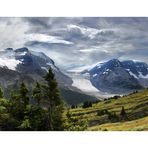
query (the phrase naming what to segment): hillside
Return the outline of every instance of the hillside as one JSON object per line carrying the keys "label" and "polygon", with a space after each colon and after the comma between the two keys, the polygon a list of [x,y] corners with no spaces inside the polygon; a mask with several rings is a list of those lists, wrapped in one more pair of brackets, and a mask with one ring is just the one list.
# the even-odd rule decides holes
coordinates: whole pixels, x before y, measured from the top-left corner
{"label": "hillside", "polygon": [[94,126],[89,128],[90,131],[106,130],[113,131],[148,131],[148,117],[143,117],[145,118],[141,118],[136,120],[124,122],[114,123],[109,123],[98,126]]}
{"label": "hillside", "polygon": [[96,97],[85,94],[83,92],[73,91],[74,90],[60,88],[61,96],[62,94],[63,98],[67,104],[72,105],[77,105],[82,103],[86,101],[95,101],[98,99]]}
{"label": "hillside", "polygon": [[[86,108],[84,108],[80,107],[75,109],[71,109],[70,111],[72,115],[72,118],[77,119],[84,119],[88,121],[88,126],[87,130],[147,130],[148,128],[148,89],[145,89],[145,90],[141,92],[137,92],[126,96],[121,97],[117,99],[113,98],[108,100],[102,101],[98,103],[92,105],[92,107]],[[126,113],[126,118],[122,118],[120,114],[121,114],[121,110],[123,106]]]}

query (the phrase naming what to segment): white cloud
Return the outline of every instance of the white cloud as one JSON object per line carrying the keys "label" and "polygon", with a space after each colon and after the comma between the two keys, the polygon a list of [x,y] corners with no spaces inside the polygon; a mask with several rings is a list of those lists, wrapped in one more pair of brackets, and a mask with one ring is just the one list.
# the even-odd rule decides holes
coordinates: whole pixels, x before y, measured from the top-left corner
{"label": "white cloud", "polygon": [[90,68],[90,65],[86,65],[88,66],[78,66],[75,68],[69,69],[68,72],[82,72],[82,71],[87,69]]}
{"label": "white cloud", "polygon": [[22,22],[20,18],[9,18],[5,20],[2,20],[0,23],[0,50],[2,50],[9,47],[16,48],[18,48],[24,46],[25,42],[24,37],[25,39],[25,34],[28,30],[29,27],[27,23],[23,22]]}
{"label": "white cloud", "polygon": [[45,34],[41,34],[37,32],[38,33],[30,33],[30,28],[35,27],[30,25],[27,21],[23,21],[23,19],[21,18],[5,18],[1,20],[0,21],[0,50],[4,50],[6,48],[10,47],[15,48],[13,49],[19,48],[24,46],[26,42],[31,41],[35,41],[51,43],[60,43],[69,45],[74,43],[67,41],[58,36],[52,36]]}
{"label": "white cloud", "polygon": [[44,34],[43,34],[33,33],[35,34],[30,34],[26,35],[25,40],[28,41],[35,41],[49,43],[60,43],[70,45],[68,44],[73,44],[73,43],[62,39],[61,37],[56,36],[52,36]]}
{"label": "white cloud", "polygon": [[[35,51],[43,51],[51,57],[60,68],[67,69],[64,67],[70,67],[67,65],[90,65],[97,62],[101,60],[107,60],[112,58],[127,59],[134,59],[141,60],[147,62],[148,46],[148,19],[144,18],[106,18],[25,18],[27,19],[19,18],[0,18],[0,50],[4,49],[8,47],[17,48],[27,45],[30,49],[34,48]],[[46,44],[27,44],[28,41],[37,41],[45,43],[50,43],[50,45]]]}
{"label": "white cloud", "polygon": [[76,25],[70,24],[71,25],[67,25],[68,31],[75,29],[79,29],[83,35],[87,36],[91,39],[94,39],[98,33],[99,34],[102,35],[108,33],[116,32],[116,33],[120,31],[120,29],[118,28],[100,28],[102,29],[96,28],[84,27]]}
{"label": "white cloud", "polygon": [[80,49],[79,51],[83,53],[88,53],[99,50],[95,48],[90,48],[88,49]]}
{"label": "white cloud", "polygon": [[95,36],[99,31],[98,29],[86,27],[81,27],[76,25],[70,24],[71,25],[67,25],[67,27],[69,31],[73,29],[79,29],[83,35],[84,34],[86,36],[87,36],[91,39],[93,39]]}

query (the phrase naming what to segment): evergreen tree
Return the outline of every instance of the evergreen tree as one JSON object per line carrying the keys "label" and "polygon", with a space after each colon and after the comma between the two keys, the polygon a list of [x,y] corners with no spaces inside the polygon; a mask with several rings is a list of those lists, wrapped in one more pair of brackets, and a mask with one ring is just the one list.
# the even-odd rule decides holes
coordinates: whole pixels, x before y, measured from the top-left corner
{"label": "evergreen tree", "polygon": [[40,105],[42,98],[42,93],[41,86],[37,81],[35,88],[33,90],[33,96],[35,100],[36,101],[38,106],[40,106]]}
{"label": "evergreen tree", "polygon": [[82,120],[80,116],[80,119],[73,118],[71,113],[70,112],[69,108],[66,115],[67,118],[66,118],[64,126],[65,126],[65,130],[68,131],[83,131],[87,129],[88,125],[88,124],[87,120],[83,119]]}
{"label": "evergreen tree", "polygon": [[20,96],[21,100],[24,105],[24,107],[27,107],[25,106],[29,104],[29,97],[27,95],[29,91],[28,90],[24,82],[22,82],[20,88]]}
{"label": "evergreen tree", "polygon": [[127,119],[127,115],[125,110],[124,107],[123,105],[120,113],[121,119]]}
{"label": "evergreen tree", "polygon": [[44,86],[45,94],[46,98],[48,101],[48,123],[47,123],[49,131],[50,130],[63,130],[63,118],[64,104],[59,92],[58,85],[55,78],[53,73],[51,69],[50,68],[47,74],[46,73],[45,79],[47,83],[47,86]]}
{"label": "evergreen tree", "polygon": [[3,98],[3,91],[1,87],[0,88],[0,98]]}
{"label": "evergreen tree", "polygon": [[84,102],[82,107],[85,108],[92,107],[92,102],[87,101],[85,102]]}
{"label": "evergreen tree", "polygon": [[9,102],[11,103],[9,103],[10,105],[10,112],[13,117],[17,119],[15,120],[18,120],[18,122],[24,118],[24,105],[22,101],[22,97],[21,97],[20,93],[16,92],[18,91],[13,90],[12,92],[11,90],[11,94]]}
{"label": "evergreen tree", "polygon": [[73,109],[77,108],[77,105],[73,105],[75,104],[71,105],[71,109]]}
{"label": "evergreen tree", "polygon": [[26,106],[29,105],[29,97],[27,96],[28,92],[28,90],[25,84],[24,83],[23,81],[20,86],[19,93],[17,93],[13,92],[11,95],[12,98],[11,98],[13,106],[14,106],[13,109],[14,116],[16,117],[19,122],[24,119]]}

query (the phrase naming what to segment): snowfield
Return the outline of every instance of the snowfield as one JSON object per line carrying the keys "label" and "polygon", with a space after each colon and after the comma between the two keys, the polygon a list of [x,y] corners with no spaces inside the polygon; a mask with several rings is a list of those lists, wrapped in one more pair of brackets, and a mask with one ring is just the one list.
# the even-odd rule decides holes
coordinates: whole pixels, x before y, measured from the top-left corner
{"label": "snowfield", "polygon": [[74,72],[76,73],[68,73],[68,75],[72,78],[73,82],[72,86],[73,86],[79,89],[85,93],[89,95],[95,96],[96,97],[100,99],[106,98],[109,97],[114,96],[114,94],[109,94],[105,92],[102,92],[95,88],[91,83],[89,79],[88,75],[81,75],[80,73]]}
{"label": "snowfield", "polygon": [[8,69],[15,70],[17,65],[20,63],[21,63],[21,61],[13,59],[4,58],[0,58],[0,65],[1,67],[6,66]]}
{"label": "snowfield", "polygon": [[83,78],[79,78],[81,77],[77,78],[73,78],[72,81],[73,79],[73,84],[72,85],[76,87],[85,92],[99,92],[99,90],[98,90],[91,84],[90,80]]}

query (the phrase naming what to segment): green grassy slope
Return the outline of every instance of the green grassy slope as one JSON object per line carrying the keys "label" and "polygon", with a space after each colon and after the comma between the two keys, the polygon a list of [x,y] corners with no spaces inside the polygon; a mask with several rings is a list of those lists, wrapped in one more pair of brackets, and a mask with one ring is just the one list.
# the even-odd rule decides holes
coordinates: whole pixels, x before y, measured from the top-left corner
{"label": "green grassy slope", "polygon": [[[99,102],[99,103],[93,105],[92,107],[83,109],[82,107],[77,108],[75,109],[71,109],[72,116],[73,118],[82,119],[86,119],[88,122],[88,130],[147,130],[148,128],[148,89],[144,90],[144,91],[126,96],[117,99],[113,99]],[[123,105],[127,115],[127,119],[121,119],[121,115],[120,114],[122,107]],[[103,110],[107,110],[109,113],[114,114],[116,115],[118,119],[110,119],[107,113],[101,113],[105,111]],[[99,115],[98,113],[99,111]]]}
{"label": "green grassy slope", "polygon": [[104,130],[115,131],[148,131],[148,117],[142,117],[144,118],[140,118],[136,120],[128,121],[124,122],[108,123],[100,125],[89,127],[88,130],[93,131],[103,130],[104,132]]}

